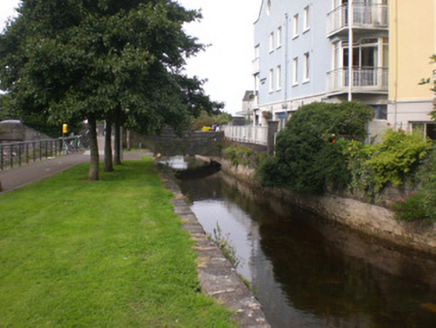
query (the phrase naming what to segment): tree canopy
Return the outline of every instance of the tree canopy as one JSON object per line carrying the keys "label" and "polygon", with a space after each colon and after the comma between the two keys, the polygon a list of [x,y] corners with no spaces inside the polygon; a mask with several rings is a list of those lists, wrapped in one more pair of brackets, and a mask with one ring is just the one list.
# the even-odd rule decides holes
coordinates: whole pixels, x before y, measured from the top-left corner
{"label": "tree canopy", "polygon": [[159,0],[101,0],[97,1],[83,0],[22,0],[16,20],[10,23],[0,38],[0,89],[6,91],[10,108],[23,113],[29,112],[42,115],[52,122],[78,121],[87,119],[92,127],[97,119],[104,119],[117,113],[116,118],[126,124],[146,132],[155,132],[168,125],[181,129],[188,126],[191,115],[198,115],[201,109],[212,111],[220,106],[204,95],[202,87],[203,81],[183,74],[185,60],[204,48],[195,37],[187,35],[183,29],[183,24],[202,18],[198,11],[185,9],[175,1]]}

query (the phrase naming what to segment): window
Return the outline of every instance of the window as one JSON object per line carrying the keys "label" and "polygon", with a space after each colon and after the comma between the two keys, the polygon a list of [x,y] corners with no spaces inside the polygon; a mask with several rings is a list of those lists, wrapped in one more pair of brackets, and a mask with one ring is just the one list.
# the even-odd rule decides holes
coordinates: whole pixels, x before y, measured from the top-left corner
{"label": "window", "polygon": [[273,92],[274,88],[274,79],[273,81],[274,76],[273,69],[270,69],[269,74],[269,92]]}
{"label": "window", "polygon": [[282,29],[280,26],[277,30],[277,48],[281,47],[282,43]]}
{"label": "window", "polygon": [[277,91],[281,90],[281,66],[277,66],[276,73],[276,89]]}
{"label": "window", "polygon": [[267,5],[267,14],[269,17],[270,14],[271,6],[271,2],[272,1],[268,0]]}
{"label": "window", "polygon": [[436,124],[432,122],[411,122],[412,126],[412,130],[417,130],[421,133],[423,134],[423,138],[428,137],[433,140],[436,140]]}
{"label": "window", "polygon": [[304,66],[303,77],[303,81],[309,81],[310,75],[310,53],[308,52],[304,54]]}
{"label": "window", "polygon": [[375,108],[374,109],[375,113],[375,119],[380,120],[387,120],[387,105],[376,105],[371,107]]}
{"label": "window", "polygon": [[274,33],[272,33],[274,32],[270,33],[269,40],[269,50],[271,53],[274,49]]}
{"label": "window", "polygon": [[293,19],[293,36],[294,38],[298,36],[299,34],[299,18],[298,14],[296,14]]}
{"label": "window", "polygon": [[308,5],[305,9],[304,7],[304,16],[303,14],[304,23],[303,21],[304,27],[304,31],[308,30],[310,27],[310,14],[309,7]]}
{"label": "window", "polygon": [[293,59],[293,85],[297,85],[298,83],[298,57],[297,57]]}

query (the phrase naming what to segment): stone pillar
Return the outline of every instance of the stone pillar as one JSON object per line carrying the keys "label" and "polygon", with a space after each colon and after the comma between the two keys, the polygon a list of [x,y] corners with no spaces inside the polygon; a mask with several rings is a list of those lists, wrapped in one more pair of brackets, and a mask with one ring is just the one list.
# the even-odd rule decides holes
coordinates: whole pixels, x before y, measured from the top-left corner
{"label": "stone pillar", "polygon": [[10,121],[3,121],[0,125],[0,140],[4,142],[21,142],[25,140],[25,129],[24,125],[20,122],[18,121],[14,122],[13,120],[8,120]]}
{"label": "stone pillar", "polygon": [[275,155],[274,154],[275,146],[274,140],[275,142],[275,135],[278,131],[279,122],[277,121],[268,121],[268,126],[267,145],[267,154],[271,156]]}

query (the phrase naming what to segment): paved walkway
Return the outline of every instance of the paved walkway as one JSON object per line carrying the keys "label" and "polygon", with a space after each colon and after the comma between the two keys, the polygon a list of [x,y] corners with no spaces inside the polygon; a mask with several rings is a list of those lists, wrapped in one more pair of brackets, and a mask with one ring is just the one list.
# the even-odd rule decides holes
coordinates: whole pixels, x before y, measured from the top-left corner
{"label": "paved walkway", "polygon": [[[20,188],[26,185],[52,176],[77,164],[89,162],[90,158],[89,156],[90,152],[89,151],[85,151],[45,160],[0,172],[0,180],[5,192]],[[123,160],[141,160],[141,154],[136,152],[123,152]],[[103,153],[100,149],[104,149],[99,147],[100,161],[103,161]]]}

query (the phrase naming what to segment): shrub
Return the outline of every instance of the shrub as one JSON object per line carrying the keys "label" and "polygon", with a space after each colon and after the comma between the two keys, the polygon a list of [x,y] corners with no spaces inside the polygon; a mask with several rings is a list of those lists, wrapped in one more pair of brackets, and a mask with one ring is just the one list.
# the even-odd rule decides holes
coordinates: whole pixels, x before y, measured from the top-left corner
{"label": "shrub", "polygon": [[422,205],[429,220],[436,221],[436,148],[434,148],[428,158],[423,164],[420,169],[418,176],[420,180],[420,185],[419,194],[421,195]]}
{"label": "shrub", "polygon": [[359,141],[351,140],[341,139],[336,143],[342,146],[343,154],[346,160],[347,169],[350,175],[349,188],[353,191],[357,190],[361,191],[371,199],[375,197],[376,182],[375,183],[373,170],[368,166],[364,164],[370,159],[373,152],[373,146]]}
{"label": "shrub", "polygon": [[424,162],[419,169],[418,176],[420,183],[417,192],[406,198],[397,200],[391,203],[391,210],[394,211],[397,219],[408,221],[414,221],[419,220],[436,222],[436,152],[435,148]]}
{"label": "shrub", "polygon": [[259,175],[263,185],[283,187],[300,192],[317,193],[322,192],[330,187],[337,188],[342,188],[347,185],[350,177],[342,145],[333,143],[332,136],[344,136],[364,139],[366,135],[365,124],[371,119],[373,114],[371,109],[365,105],[352,102],[347,102],[339,104],[319,103],[311,103],[300,108],[290,119],[285,129],[278,134],[276,148],[276,159],[265,161],[259,171]]}
{"label": "shrub", "polygon": [[257,153],[249,147],[245,147],[240,145],[233,145],[228,147],[223,150],[223,158],[227,159],[231,161],[233,166],[237,166],[240,164],[251,167],[256,168],[259,166],[266,154],[261,153]]}
{"label": "shrub", "polygon": [[396,186],[404,182],[405,175],[414,172],[422,160],[432,147],[432,143],[430,139],[423,140],[422,134],[418,133],[408,134],[402,131],[387,130],[383,138],[383,143],[374,145],[373,150],[373,155],[365,163],[373,172],[377,191],[383,188],[389,182]]}
{"label": "shrub", "polygon": [[407,221],[425,220],[427,217],[426,212],[422,206],[422,201],[420,193],[415,193],[405,199],[401,198],[392,202],[390,207],[395,214],[397,219]]}

